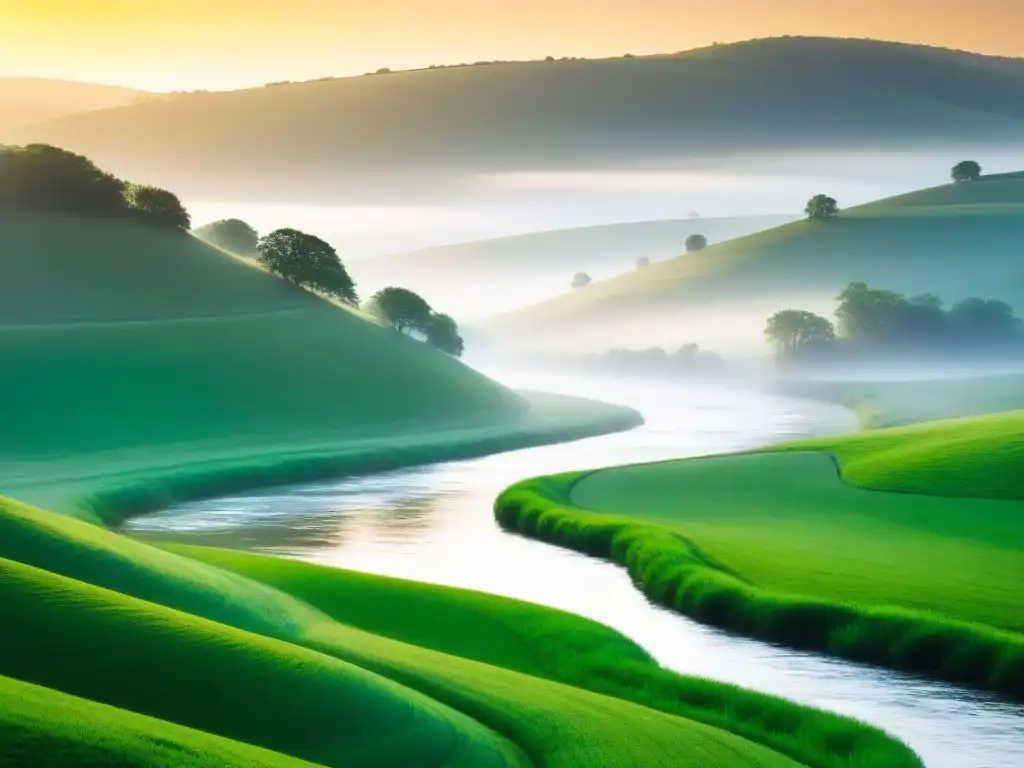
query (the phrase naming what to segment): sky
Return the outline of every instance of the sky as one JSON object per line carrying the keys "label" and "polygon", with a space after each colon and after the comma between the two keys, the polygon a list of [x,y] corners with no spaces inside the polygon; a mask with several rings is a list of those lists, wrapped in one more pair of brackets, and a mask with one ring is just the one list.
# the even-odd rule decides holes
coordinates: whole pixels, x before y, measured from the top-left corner
{"label": "sky", "polygon": [[163,3],[134,0],[0,0],[0,76],[37,76],[125,85],[152,90],[227,89],[278,81],[358,74],[383,67],[398,69],[481,60],[541,58],[548,55],[593,57],[674,52],[710,44],[786,34],[866,37],[928,44],[994,54],[1024,56],[1024,0],[661,0],[172,0]]}

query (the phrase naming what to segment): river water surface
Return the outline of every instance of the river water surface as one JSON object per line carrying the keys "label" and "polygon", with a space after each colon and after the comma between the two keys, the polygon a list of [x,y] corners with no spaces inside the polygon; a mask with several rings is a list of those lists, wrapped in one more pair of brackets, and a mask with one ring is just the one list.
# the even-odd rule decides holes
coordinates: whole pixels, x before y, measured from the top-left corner
{"label": "river water surface", "polygon": [[643,411],[647,425],[628,433],[358,478],[273,489],[177,506],[130,522],[126,530],[139,535],[257,551],[352,569],[486,591],[565,609],[614,627],[646,648],[663,666],[687,674],[703,676],[778,695],[873,722],[906,741],[924,758],[929,768],[1021,768],[1024,764],[1024,707],[984,694],[730,636],[650,604],[618,566],[502,532],[492,520],[492,501],[504,487],[526,477],[553,472],[738,450],[804,436],[854,430],[854,417],[843,409],[814,402],[714,387],[627,379],[571,378],[503,371],[498,378],[512,386],[580,395],[630,405]]}

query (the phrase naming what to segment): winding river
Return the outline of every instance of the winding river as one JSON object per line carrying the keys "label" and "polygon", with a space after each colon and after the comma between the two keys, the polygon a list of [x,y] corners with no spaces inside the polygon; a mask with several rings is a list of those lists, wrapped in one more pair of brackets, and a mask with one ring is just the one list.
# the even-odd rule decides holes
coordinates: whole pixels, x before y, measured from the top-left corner
{"label": "winding river", "polygon": [[851,431],[856,425],[846,410],[814,402],[711,387],[637,380],[561,377],[504,371],[497,376],[512,386],[580,395],[634,406],[643,412],[647,425],[629,433],[359,478],[261,491],[177,506],[130,522],[125,528],[134,534],[270,553],[347,568],[486,591],[565,609],[613,626],[643,646],[667,668],[775,694],[872,722],[905,740],[925,759],[928,768],[1019,768],[1024,765],[1024,707],[988,695],[730,636],[649,604],[619,567],[500,531],[491,517],[492,500],[505,486],[525,477],[558,471],[732,451],[803,436]]}

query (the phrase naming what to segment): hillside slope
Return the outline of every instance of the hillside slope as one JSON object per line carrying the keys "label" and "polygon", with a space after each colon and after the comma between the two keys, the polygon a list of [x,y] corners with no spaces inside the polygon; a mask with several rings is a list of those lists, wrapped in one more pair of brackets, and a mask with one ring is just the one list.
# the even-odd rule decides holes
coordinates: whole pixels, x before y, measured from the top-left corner
{"label": "hillside slope", "polygon": [[37,78],[0,77],[0,143],[11,137],[12,133],[29,125],[91,110],[106,109],[127,105],[139,96],[142,92],[122,87]]}
{"label": "hillside slope", "polygon": [[0,352],[7,374],[1,384],[0,489],[63,509],[84,501],[64,483],[96,490],[98,476],[120,477],[106,492],[139,486],[147,470],[180,468],[196,492],[232,466],[234,484],[281,481],[280,466],[320,466],[320,473],[342,469],[329,463],[343,459],[366,468],[427,460],[438,449],[502,448],[502,440],[527,441],[551,430],[578,430],[623,418],[625,411],[566,402],[565,417],[545,411],[450,357],[316,297],[186,235],[162,233],[121,222],[0,214],[3,258],[0,285]]}
{"label": "hillside slope", "polygon": [[933,292],[952,302],[970,295],[1000,299],[1024,309],[1024,173],[990,176],[969,184],[941,186],[853,208],[826,222],[801,221],[710,247],[697,254],[688,254],[637,273],[617,277],[486,322],[483,327],[504,337],[578,343],[628,343],[631,338],[659,344],[659,328],[687,326],[717,336],[710,340],[722,344],[760,345],[765,319],[777,310],[798,306],[831,315],[835,295],[851,280],[915,294]]}
{"label": "hillside slope", "polygon": [[[355,263],[352,270],[362,284],[375,288],[394,282],[416,290],[464,321],[510,310],[562,294],[575,272],[584,271],[599,280],[633,270],[639,257],[659,261],[680,254],[690,234],[702,234],[713,243],[759,231],[790,221],[796,217],[762,215],[758,216],[656,220],[555,230],[463,243],[377,257]],[[478,286],[480,290],[466,291],[466,285]]]}
{"label": "hillside slope", "polygon": [[668,55],[604,60],[548,61],[455,67],[274,85],[234,92],[180,95],[91,115],[74,116],[32,126],[19,134],[21,142],[43,141],[83,152],[115,172],[167,186],[191,197],[323,199],[358,190],[363,201],[376,183],[395,185],[397,177],[414,178],[426,173],[615,166],[726,153],[872,147],[924,149],[938,143],[1018,143],[1024,124],[1024,64],[1017,60],[875,41],[778,37]]}

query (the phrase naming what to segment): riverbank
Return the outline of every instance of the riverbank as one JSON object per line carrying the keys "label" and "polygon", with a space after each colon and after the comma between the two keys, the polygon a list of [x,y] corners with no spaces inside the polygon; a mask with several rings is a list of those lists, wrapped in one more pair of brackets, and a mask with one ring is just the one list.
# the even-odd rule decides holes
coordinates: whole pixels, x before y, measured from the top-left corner
{"label": "riverbank", "polygon": [[[841,481],[827,452],[850,459],[854,475],[865,470],[856,460],[881,449],[863,444],[873,438],[890,449],[880,465],[892,474],[900,459],[892,449],[902,436],[904,475],[921,483],[923,466],[945,482],[935,493],[947,490],[959,475],[943,471],[935,456],[972,468],[959,471],[961,480],[980,483],[979,454],[968,464],[961,459],[978,441],[964,441],[965,434],[985,434],[986,423],[954,422],[940,434],[919,427],[897,434],[882,432],[792,446],[802,452],[749,454],[661,463],[542,478],[514,485],[499,498],[495,512],[502,527],[625,565],[636,583],[651,599],[701,621],[753,637],[994,690],[1018,698],[1024,697],[1024,641],[1018,619],[1024,612],[1018,591],[1024,531],[1019,524],[1024,501],[997,495],[997,499],[949,498],[856,489]],[[1013,481],[1002,469],[1013,457],[993,449],[991,475]],[[1002,423],[1004,436],[1015,434],[1013,424]],[[991,483],[978,485],[979,495],[991,490]],[[847,442],[859,440],[848,452],[842,452]]]}

